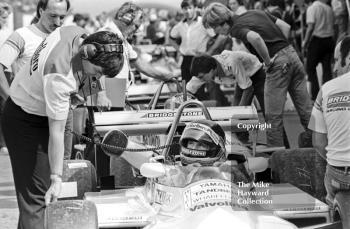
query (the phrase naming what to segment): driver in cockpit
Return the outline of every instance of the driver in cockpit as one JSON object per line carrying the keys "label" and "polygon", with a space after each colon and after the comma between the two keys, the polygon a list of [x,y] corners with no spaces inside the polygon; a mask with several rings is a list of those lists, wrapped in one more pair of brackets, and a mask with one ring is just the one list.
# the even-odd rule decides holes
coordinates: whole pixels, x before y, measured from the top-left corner
{"label": "driver in cockpit", "polygon": [[201,180],[206,179],[222,179],[234,182],[232,183],[243,182],[247,183],[252,180],[252,176],[248,171],[244,163],[237,163],[237,161],[233,161],[227,160],[227,156],[225,144],[226,140],[225,134],[221,126],[215,122],[210,120],[199,120],[188,124],[187,124],[180,138],[180,142],[181,150],[179,158],[181,167],[177,165],[168,167],[167,175],[164,179],[165,184],[167,177],[171,177],[170,181],[177,186],[181,186]]}

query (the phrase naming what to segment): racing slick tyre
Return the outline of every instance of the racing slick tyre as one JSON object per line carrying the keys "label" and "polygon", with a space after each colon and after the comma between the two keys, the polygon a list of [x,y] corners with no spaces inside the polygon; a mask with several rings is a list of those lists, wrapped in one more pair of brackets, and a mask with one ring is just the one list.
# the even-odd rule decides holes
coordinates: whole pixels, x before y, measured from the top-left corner
{"label": "racing slick tyre", "polygon": [[289,183],[308,193],[318,199],[324,201],[326,193],[325,187],[323,182],[326,169],[326,161],[320,157],[314,148],[302,148],[300,149],[296,149],[280,150],[273,153],[271,157],[271,161],[272,179],[274,183]]}
{"label": "racing slick tyre", "polygon": [[45,210],[45,229],[97,229],[98,227],[97,209],[94,203],[90,201],[82,200],[65,200],[63,201],[58,201],[50,204]]}
{"label": "racing slick tyre", "polygon": [[339,216],[342,223],[343,229],[350,229],[350,201],[349,203],[350,197],[350,191],[341,191],[336,194],[334,204],[334,208],[337,215]]}
{"label": "racing slick tyre", "polygon": [[68,193],[64,192],[67,194],[61,199],[83,199],[85,192],[89,192],[96,191],[97,184],[96,171],[94,167],[90,161],[84,160],[65,160],[63,166],[63,172],[62,179],[63,183],[62,190],[63,192],[65,189],[65,184],[70,184],[76,187],[76,192]]}

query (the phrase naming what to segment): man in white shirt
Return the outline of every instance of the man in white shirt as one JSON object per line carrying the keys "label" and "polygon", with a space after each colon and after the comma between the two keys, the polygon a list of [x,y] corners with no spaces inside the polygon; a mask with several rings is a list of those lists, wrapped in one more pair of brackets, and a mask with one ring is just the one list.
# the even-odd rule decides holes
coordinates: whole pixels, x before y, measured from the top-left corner
{"label": "man in white shirt", "polygon": [[[191,78],[190,69],[191,63],[194,57],[198,55],[206,53],[207,49],[207,44],[211,37],[215,36],[214,32],[212,33],[204,27],[202,23],[202,19],[196,11],[196,5],[194,0],[183,0],[181,4],[181,8],[184,15],[184,19],[178,23],[171,29],[170,33],[170,37],[172,40],[172,44],[179,52],[183,57],[181,66],[181,70],[182,80],[189,82]],[[196,97],[201,100],[205,99],[204,91],[204,87],[201,87],[199,91],[197,92]],[[179,46],[178,44],[173,40],[181,38],[181,42]]]}
{"label": "man in white shirt", "polygon": [[[324,84],[319,92],[313,108],[309,124],[309,129],[313,130],[313,146],[322,157],[327,160],[327,167],[324,182],[327,193],[326,200],[329,205],[333,206],[335,195],[338,191],[350,191],[350,108],[350,72],[348,72]],[[336,61],[340,62],[344,61],[343,65],[349,65],[349,56],[350,37],[346,37],[343,41],[341,41],[339,54],[347,54],[344,56],[337,56]],[[349,203],[340,203],[349,207]],[[339,67],[342,65],[337,63],[334,65]],[[343,228],[350,228],[350,225],[347,225]]]}
{"label": "man in white shirt", "polygon": [[[13,77],[30,59],[33,55],[36,49],[46,36],[58,27],[62,25],[64,19],[70,8],[70,4],[69,0],[39,0],[37,7],[37,16],[40,20],[35,24],[20,28],[13,32],[0,48],[0,67],[0,102],[2,108],[2,103],[6,100],[9,94],[9,86],[7,78],[5,74],[11,72]],[[70,158],[71,142],[71,134],[67,132],[66,141],[66,153]],[[0,128],[0,146],[6,151],[5,143],[3,141],[1,131],[1,125]],[[69,121],[67,126],[69,126]]]}
{"label": "man in white shirt", "polygon": [[56,201],[60,193],[62,182],[64,147],[64,131],[66,122],[71,105],[85,102],[87,96],[98,90],[97,84],[101,75],[112,77],[120,71],[124,59],[122,53],[123,48],[121,39],[113,33],[104,31],[86,36],[86,31],[79,27],[73,26],[64,26],[56,29],[39,45],[30,61],[23,66],[14,79],[10,88],[10,94],[3,111],[2,123],[4,135],[9,151],[16,191],[19,213],[18,229],[44,229],[45,208],[51,201]]}
{"label": "man in white shirt", "polygon": [[[265,73],[263,69],[263,65],[255,55],[246,52],[238,51],[231,51],[225,50],[219,55],[214,55],[213,57],[205,55],[199,56],[194,58],[191,67],[191,72],[192,78],[188,83],[186,87],[189,92],[194,93],[198,90],[198,88],[206,82],[215,80],[215,83],[233,85],[236,81],[236,86],[233,105],[238,106],[246,106],[251,104],[255,94],[259,102],[260,106],[264,114],[264,93]],[[215,76],[219,76],[216,79]]]}

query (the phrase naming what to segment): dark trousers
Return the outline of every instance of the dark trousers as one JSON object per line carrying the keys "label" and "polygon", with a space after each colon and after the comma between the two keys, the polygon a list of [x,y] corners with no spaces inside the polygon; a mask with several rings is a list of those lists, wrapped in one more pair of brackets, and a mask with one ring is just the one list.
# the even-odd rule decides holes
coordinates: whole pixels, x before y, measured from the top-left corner
{"label": "dark trousers", "polygon": [[3,132],[8,149],[12,167],[19,210],[19,216],[18,229],[44,229],[44,219],[45,201],[44,196],[50,185],[50,168],[48,158],[48,145],[49,135],[48,118],[30,114],[24,111],[9,98],[6,103],[3,112],[2,120]]}
{"label": "dark trousers", "polygon": [[334,49],[334,42],[332,37],[325,38],[321,38],[313,36],[310,41],[307,51],[307,61],[306,68],[308,76],[308,80],[311,84],[311,94],[312,100],[315,100],[317,96],[319,90],[319,86],[318,81],[316,67],[321,62],[323,71],[322,84],[332,79],[332,72],[331,63],[333,55]]}
{"label": "dark trousers", "polygon": [[[1,122],[0,124],[0,148],[5,147],[6,147],[5,141],[4,139],[2,127]],[[0,119],[1,119],[3,112],[3,111],[5,104],[6,101],[1,97],[0,98]]]}

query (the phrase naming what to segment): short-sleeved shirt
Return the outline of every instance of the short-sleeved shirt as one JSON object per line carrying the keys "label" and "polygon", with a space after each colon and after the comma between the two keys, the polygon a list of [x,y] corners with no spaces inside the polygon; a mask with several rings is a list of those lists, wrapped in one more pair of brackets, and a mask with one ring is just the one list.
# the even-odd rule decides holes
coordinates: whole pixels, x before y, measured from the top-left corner
{"label": "short-sleeved shirt", "polygon": [[306,16],[306,20],[307,24],[312,23],[315,25],[314,28],[312,35],[320,38],[331,37],[334,35],[334,21],[332,8],[328,5],[322,2],[318,1],[314,1],[311,6],[308,7]]}
{"label": "short-sleeved shirt", "polygon": [[181,54],[187,56],[195,56],[199,52],[206,52],[206,47],[208,42],[211,37],[215,36],[215,34],[210,33],[210,31],[205,28],[202,23],[202,18],[198,16],[198,17],[189,24],[186,20],[181,21],[172,28],[170,32],[170,37],[174,39],[181,38],[181,43],[179,49]]}
{"label": "short-sleeved shirt", "polygon": [[123,41],[124,53],[123,51],[124,60],[125,60],[122,68],[120,72],[116,77],[121,78],[125,78],[128,82],[130,72],[131,70],[130,63],[129,61],[135,60],[139,57],[137,53],[130,44],[124,37],[124,36],[120,30],[114,22],[110,19],[105,23],[105,25],[98,31],[108,31],[117,34]]}
{"label": "short-sleeved shirt", "polygon": [[251,86],[252,84],[250,77],[254,75],[262,66],[262,64],[256,56],[252,54],[242,51],[231,51],[225,50],[219,55],[215,55],[213,56],[220,64],[226,76],[230,76],[235,77],[238,85],[241,89],[245,89]]}
{"label": "short-sleeved shirt", "polygon": [[[247,41],[247,35],[249,31],[253,31],[259,34],[265,42],[269,53],[270,57],[273,57],[278,51],[290,45],[279,28],[275,23],[276,23],[277,18],[266,12],[257,10],[250,10],[241,15],[237,15],[233,17],[233,25],[231,29],[231,35],[234,37],[239,39],[244,42],[244,43],[250,52],[258,56],[258,54],[251,44]],[[258,58],[261,59],[261,57]]]}
{"label": "short-sleeved shirt", "polygon": [[25,63],[29,61],[36,49],[43,40],[48,34],[41,31],[34,25],[28,25],[30,26],[23,27],[18,29],[11,34],[5,42],[0,48],[0,53],[6,53],[6,55],[0,55],[0,62],[6,69],[6,71],[11,71],[15,74],[23,67]]}
{"label": "short-sleeved shirt", "polygon": [[38,47],[32,57],[17,74],[10,88],[10,96],[14,103],[19,106],[28,113],[41,116],[46,116],[56,120],[63,120],[67,118],[70,104],[70,96],[71,92],[76,91],[76,82],[71,67],[71,59],[78,49],[76,39],[87,33],[84,29],[75,26],[59,27],[49,35]]}
{"label": "short-sleeved shirt", "polygon": [[330,165],[337,166],[350,166],[350,92],[350,73],[347,73],[324,84],[319,92],[312,111],[309,124],[309,129],[319,133],[327,134],[328,144],[326,147],[327,155],[327,161]]}

